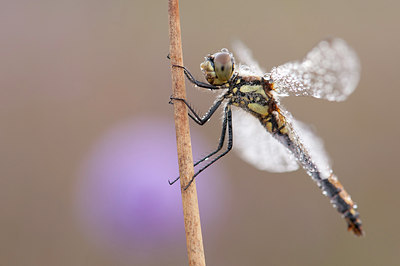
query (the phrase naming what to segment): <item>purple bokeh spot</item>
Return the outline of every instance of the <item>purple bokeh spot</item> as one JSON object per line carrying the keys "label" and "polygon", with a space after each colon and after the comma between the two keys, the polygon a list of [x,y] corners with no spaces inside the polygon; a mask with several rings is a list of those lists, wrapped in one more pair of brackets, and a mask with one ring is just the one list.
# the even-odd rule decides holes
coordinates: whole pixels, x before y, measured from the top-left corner
{"label": "purple bokeh spot", "polygon": [[[85,232],[97,242],[120,249],[135,250],[148,250],[171,244],[184,235],[184,228],[181,198],[178,181],[173,187],[168,185],[167,180],[176,177],[178,173],[175,132],[173,121],[165,119],[147,117],[125,122],[114,127],[95,143],[82,165],[79,176],[77,199],[78,213]],[[218,226],[224,218],[227,208],[226,176],[221,169],[221,163],[217,163],[201,174],[197,183],[200,207],[202,211],[202,225]],[[209,152],[215,147],[206,144],[196,132],[192,132],[193,148],[197,159]]]}

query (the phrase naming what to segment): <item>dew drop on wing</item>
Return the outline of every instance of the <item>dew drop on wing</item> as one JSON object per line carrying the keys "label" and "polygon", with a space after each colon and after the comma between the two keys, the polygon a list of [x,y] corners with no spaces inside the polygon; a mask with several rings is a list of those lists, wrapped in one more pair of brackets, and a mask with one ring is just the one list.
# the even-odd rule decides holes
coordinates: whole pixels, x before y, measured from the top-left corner
{"label": "dew drop on wing", "polygon": [[234,140],[234,148],[242,159],[251,164],[260,170],[272,172],[288,172],[297,170],[299,166],[293,155],[288,151],[286,147],[277,140],[269,133],[267,131],[256,118],[239,108],[233,107],[232,112]]}
{"label": "dew drop on wing", "polygon": [[310,51],[303,60],[290,62],[274,68],[271,71],[271,76],[275,82],[276,89],[278,93],[284,96],[290,95],[303,96],[308,96],[325,99],[331,101],[343,101],[352,93],[358,84],[360,73],[360,64],[356,53],[342,39],[329,39],[321,42]]}

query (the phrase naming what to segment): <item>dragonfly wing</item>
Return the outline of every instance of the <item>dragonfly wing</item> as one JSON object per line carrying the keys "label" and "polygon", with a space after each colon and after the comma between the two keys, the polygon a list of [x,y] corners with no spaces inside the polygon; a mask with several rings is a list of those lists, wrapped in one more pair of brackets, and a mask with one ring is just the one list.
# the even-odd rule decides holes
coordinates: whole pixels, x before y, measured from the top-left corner
{"label": "dragonfly wing", "polygon": [[233,119],[234,147],[242,159],[259,169],[271,172],[288,172],[297,170],[299,166],[294,157],[279,141],[272,137],[256,118],[242,110],[238,108],[232,108],[233,113],[232,118]]}
{"label": "dragonfly wing", "polygon": [[359,60],[355,52],[342,39],[328,39],[321,42],[310,51],[302,61],[289,62],[280,66],[273,68],[270,73],[270,77],[274,82],[275,88],[280,95],[285,96],[293,95],[298,96],[310,96],[325,99],[331,101],[343,101],[353,92],[358,83],[360,75],[360,65]]}
{"label": "dragonfly wing", "polygon": [[253,57],[251,50],[242,42],[238,40],[237,40],[232,43],[232,45],[235,55],[239,60],[240,61],[239,68],[238,72],[243,76],[253,75],[258,76],[263,76],[265,72],[262,70],[258,63]]}
{"label": "dragonfly wing", "polygon": [[319,170],[324,176],[329,177],[330,173],[332,172],[331,167],[331,163],[328,155],[324,147],[322,139],[316,135],[314,130],[311,126],[293,118],[287,110],[285,115],[298,137],[298,141],[300,141],[303,145],[309,154],[312,160]]}
{"label": "dragonfly wing", "polygon": [[[257,119],[239,108],[233,108],[233,117],[234,147],[242,159],[259,169],[271,172],[288,172],[298,170],[299,165],[291,152],[268,132]],[[288,122],[291,124],[293,129],[299,140],[309,153],[312,159],[322,173],[328,176],[331,171],[330,162],[329,158],[324,148],[323,141],[316,135],[311,127],[300,121],[294,119],[289,112],[284,111]]]}

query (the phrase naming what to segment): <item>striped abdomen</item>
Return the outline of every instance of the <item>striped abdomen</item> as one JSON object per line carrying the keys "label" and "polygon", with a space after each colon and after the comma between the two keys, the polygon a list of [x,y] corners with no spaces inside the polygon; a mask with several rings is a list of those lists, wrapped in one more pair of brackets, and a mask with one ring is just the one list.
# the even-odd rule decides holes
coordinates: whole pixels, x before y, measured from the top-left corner
{"label": "striped abdomen", "polygon": [[[324,195],[328,197],[334,208],[336,208],[338,212],[342,214],[348,225],[348,231],[352,230],[355,235],[359,236],[363,235],[362,224],[359,218],[359,214],[356,210],[357,206],[343,187],[335,175],[331,172],[328,175],[321,172],[319,167],[314,163],[307,150],[302,144],[291,125],[281,113],[278,109],[274,115],[270,115],[268,119],[260,119],[260,121],[270,133],[290,150],[297,160],[318,185],[322,190]],[[268,123],[277,126],[272,127],[276,131],[271,131]]]}

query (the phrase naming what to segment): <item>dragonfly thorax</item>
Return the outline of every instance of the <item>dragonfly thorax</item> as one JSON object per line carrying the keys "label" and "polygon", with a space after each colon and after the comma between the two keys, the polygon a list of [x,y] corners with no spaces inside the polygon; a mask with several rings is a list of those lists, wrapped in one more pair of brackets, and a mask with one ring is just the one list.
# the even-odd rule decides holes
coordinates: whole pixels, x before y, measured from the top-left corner
{"label": "dragonfly thorax", "polygon": [[218,52],[213,54],[206,57],[204,62],[199,66],[204,74],[207,81],[212,85],[219,86],[228,83],[232,76],[234,72],[234,68],[235,64],[233,55],[225,48]]}

